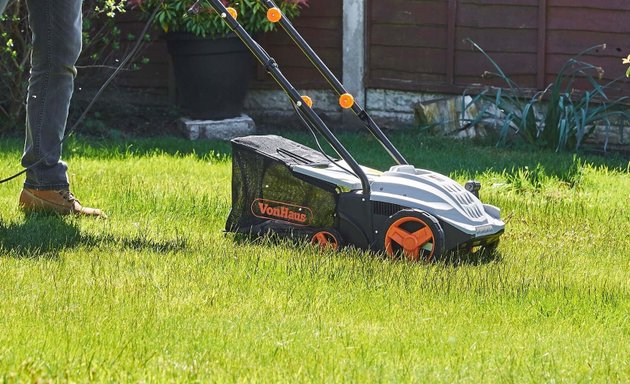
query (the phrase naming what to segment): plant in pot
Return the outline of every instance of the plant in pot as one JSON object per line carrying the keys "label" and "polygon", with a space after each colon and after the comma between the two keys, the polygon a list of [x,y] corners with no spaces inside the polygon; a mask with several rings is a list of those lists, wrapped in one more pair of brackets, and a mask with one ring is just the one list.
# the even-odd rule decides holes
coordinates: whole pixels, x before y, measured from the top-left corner
{"label": "plant in pot", "polygon": [[[239,116],[242,111],[245,98],[253,72],[254,61],[250,53],[243,43],[232,33],[227,25],[212,9],[209,5],[203,6],[195,13],[189,12],[195,0],[166,0],[162,3],[158,0],[129,0],[133,5],[148,13],[157,6],[161,7],[154,18],[165,33],[168,48],[173,63],[177,93],[178,105],[193,118],[217,120]],[[249,0],[231,1],[223,0],[224,4],[237,10],[239,23],[252,35],[273,31],[276,25],[266,19],[266,8],[257,0]],[[289,19],[298,16],[302,7],[308,5],[308,0],[278,0],[277,5]]]}

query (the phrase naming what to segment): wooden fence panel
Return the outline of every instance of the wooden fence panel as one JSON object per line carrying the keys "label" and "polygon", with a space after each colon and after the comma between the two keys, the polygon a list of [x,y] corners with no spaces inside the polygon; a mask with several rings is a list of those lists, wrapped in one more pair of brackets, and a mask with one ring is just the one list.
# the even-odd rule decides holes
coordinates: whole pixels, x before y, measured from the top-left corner
{"label": "wooden fence panel", "polygon": [[[591,1],[585,0],[369,0],[367,60],[368,64],[367,87],[429,92],[438,91],[459,93],[472,83],[503,85],[501,81],[480,77],[485,71],[495,72],[491,63],[465,40],[470,38],[482,47],[514,81],[523,87],[542,89],[553,80],[564,63],[579,52],[594,45],[606,43],[606,49],[599,49],[583,58],[605,70],[604,81],[620,77],[626,71],[620,60],[630,52],[630,41],[627,37],[630,31],[630,0]],[[628,93],[630,86],[627,81],[619,82],[620,92]],[[586,88],[586,83],[577,83]]]}
{"label": "wooden fence panel", "polygon": [[[547,24],[547,63],[545,75],[547,82],[551,82],[564,63],[581,51],[600,44],[606,44],[606,48],[599,48],[584,56],[582,60],[601,67],[604,71],[603,80],[610,80],[621,77],[625,74],[625,67],[620,60],[630,53],[630,40],[628,36],[630,32],[630,1],[618,0],[608,0],[604,2],[577,0],[549,0]],[[630,87],[626,80],[617,84],[620,93],[628,94]],[[579,87],[587,87],[588,83],[580,82]]]}
{"label": "wooden fence panel", "polygon": [[[301,16],[294,20],[293,24],[298,31],[321,58],[340,79],[342,75],[342,53],[341,49],[343,12],[341,0],[311,0],[308,7],[303,8]],[[257,40],[278,63],[283,73],[296,88],[321,89],[328,89],[328,84],[284,31],[278,31],[258,36]],[[277,85],[259,64],[256,69],[256,76],[251,88],[258,89],[279,89]]]}
{"label": "wooden fence panel", "polygon": [[[311,0],[308,7],[303,9],[301,16],[293,21],[294,26],[322,59],[330,68],[337,77],[342,78],[342,2],[338,0]],[[328,89],[328,84],[283,30],[258,36],[258,41],[278,63],[285,76],[291,81],[296,88],[321,89]],[[261,66],[257,66],[256,77],[252,87],[256,89],[278,89],[277,84],[269,77]]]}
{"label": "wooden fence panel", "polygon": [[[564,63],[580,51],[594,45],[606,43],[606,49],[600,49],[583,58],[605,70],[604,79],[608,80],[622,76],[626,69],[620,59],[630,54],[630,0],[595,1],[591,0],[367,0],[366,83],[368,87],[427,92],[460,92],[472,83],[489,83],[480,76],[486,71],[494,71],[491,64],[464,39],[470,38],[484,48],[512,78],[522,86],[541,89],[551,82]],[[311,0],[310,5],[295,22],[297,28],[337,75],[342,78],[342,0]],[[288,78],[299,88],[326,88],[327,84],[282,31],[258,36],[260,42],[278,62]],[[152,62],[139,72],[123,74],[121,84],[136,88],[152,88],[163,94],[168,91],[170,76],[170,64],[164,41],[159,38],[143,52]],[[278,89],[275,84],[258,65],[252,87],[259,89]],[[136,32],[142,25],[131,13],[121,19],[122,30]],[[620,93],[630,93],[630,84],[625,80],[619,83]]]}
{"label": "wooden fence panel", "polygon": [[403,0],[379,1],[368,1],[368,37],[367,64],[368,70],[367,83],[368,87],[380,88],[413,89],[419,84],[444,84],[447,80],[446,68],[448,43],[447,39],[448,3],[442,0]]}
{"label": "wooden fence panel", "polygon": [[457,7],[456,24],[455,76],[453,85],[484,82],[499,85],[506,85],[503,81],[495,77],[482,79],[481,75],[486,71],[496,72],[492,64],[464,40],[469,38],[483,48],[502,69],[521,84],[528,87],[534,87],[536,83],[538,41],[537,43],[538,15],[537,0],[513,1],[460,0]]}

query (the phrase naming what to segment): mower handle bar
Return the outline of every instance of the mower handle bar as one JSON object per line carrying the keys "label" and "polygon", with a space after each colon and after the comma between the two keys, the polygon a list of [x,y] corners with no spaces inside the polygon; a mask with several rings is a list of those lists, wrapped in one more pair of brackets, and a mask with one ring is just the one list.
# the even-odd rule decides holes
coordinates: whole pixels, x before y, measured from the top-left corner
{"label": "mower handle bar", "polygon": [[[294,27],[288,18],[282,16],[277,23],[281,26],[294,42],[311,62],[337,94],[339,96],[349,93],[344,86],[331,71]],[[394,160],[399,164],[408,164],[404,158],[366,111],[355,101],[351,108],[354,113]],[[268,10],[273,8],[279,9],[273,0],[261,0]]]}
{"label": "mower handle bar", "polygon": [[286,78],[280,70],[275,60],[262,48],[230,13],[220,0],[208,0],[211,5],[241,40],[271,76],[285,92],[298,109],[308,121],[326,140],[348,165],[355,174],[360,180],[363,194],[365,199],[369,198],[371,192],[368,177],[362,168],[316,113],[307,104],[302,98],[302,96]]}

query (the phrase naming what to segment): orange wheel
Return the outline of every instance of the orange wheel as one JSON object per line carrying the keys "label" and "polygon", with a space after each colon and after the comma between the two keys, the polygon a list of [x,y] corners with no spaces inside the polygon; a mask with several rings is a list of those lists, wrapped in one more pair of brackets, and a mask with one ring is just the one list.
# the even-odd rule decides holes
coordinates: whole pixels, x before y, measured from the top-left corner
{"label": "orange wheel", "polygon": [[424,260],[428,261],[439,258],[441,255],[444,244],[444,233],[436,219],[428,213],[415,210],[403,210],[390,217],[385,224],[386,229],[384,234],[383,245],[385,253],[391,257],[397,257],[402,256],[413,261]]}
{"label": "orange wheel", "polygon": [[330,248],[334,250],[338,250],[341,245],[341,241],[339,235],[330,230],[323,230],[315,233],[311,238],[311,244],[319,247],[323,249]]}
{"label": "orange wheel", "polygon": [[275,23],[279,22],[281,20],[282,16],[281,10],[275,7],[268,9],[267,16],[267,17],[270,22]]}

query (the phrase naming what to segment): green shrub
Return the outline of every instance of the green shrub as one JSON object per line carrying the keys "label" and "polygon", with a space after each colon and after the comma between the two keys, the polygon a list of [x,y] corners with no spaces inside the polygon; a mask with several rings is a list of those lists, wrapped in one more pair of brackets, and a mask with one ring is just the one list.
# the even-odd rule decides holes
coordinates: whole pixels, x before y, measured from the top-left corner
{"label": "green shrub", "polygon": [[[157,6],[162,7],[156,14],[156,21],[165,32],[188,32],[200,36],[209,36],[213,37],[224,36],[230,33],[228,25],[219,17],[207,8],[199,10],[195,15],[188,12],[193,2],[189,0],[171,0],[162,2],[162,0],[131,0],[131,2],[144,12],[150,12]],[[275,24],[268,21],[266,17],[266,7],[258,0],[243,0],[236,2],[223,0],[224,5],[233,7],[238,13],[238,20],[246,31],[253,34],[275,30]],[[308,0],[279,0],[277,5],[281,9],[285,16],[291,19],[299,15],[301,7],[308,5]]]}

